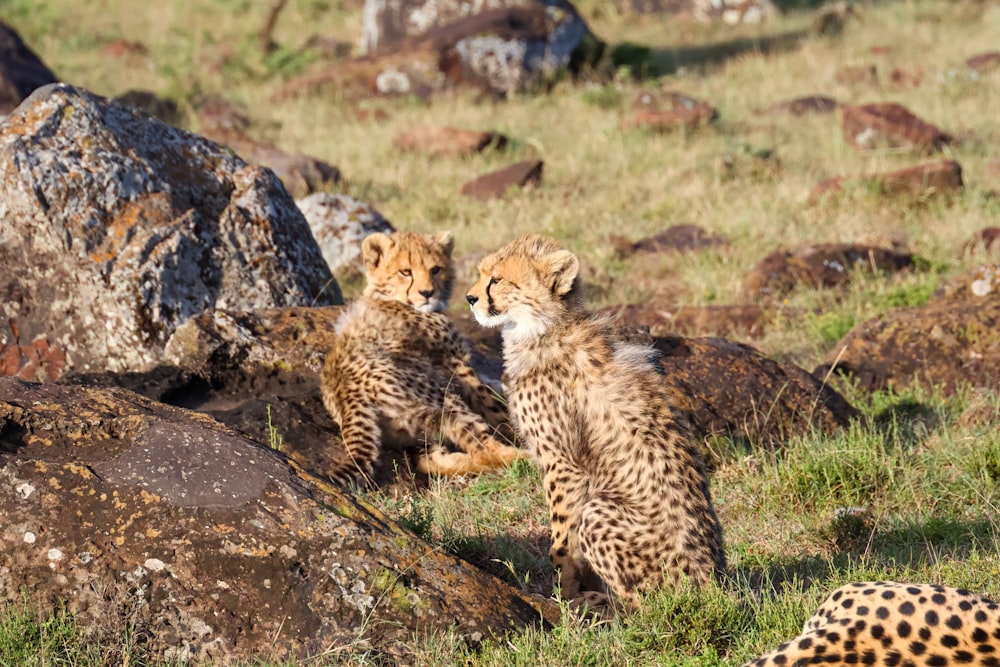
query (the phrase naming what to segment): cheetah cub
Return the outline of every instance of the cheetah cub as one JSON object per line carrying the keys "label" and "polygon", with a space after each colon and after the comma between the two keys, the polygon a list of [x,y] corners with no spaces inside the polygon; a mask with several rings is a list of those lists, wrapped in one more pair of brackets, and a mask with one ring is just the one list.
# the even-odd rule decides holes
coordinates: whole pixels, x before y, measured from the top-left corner
{"label": "cheetah cub", "polygon": [[847,584],[831,593],[804,626],[802,635],[780,645],[772,652],[748,663],[745,667],[800,667],[813,664],[891,667],[950,667],[961,665],[1000,667],[1000,605],[966,590],[928,584],[906,584],[880,581]]}
{"label": "cheetah cub", "polygon": [[[541,465],[552,533],[551,559],[558,572],[562,595],[578,606],[613,608],[619,601],[636,607],[637,591],[684,578],[701,585],[725,570],[722,530],[712,503],[701,451],[670,404],[652,349],[620,342],[608,320],[590,316],[581,305],[577,257],[547,238],[529,234],[481,260],[478,280],[466,296],[476,319],[482,326],[502,328],[505,383],[511,416],[517,432]],[[582,586],[596,577],[603,581],[603,592],[584,592]]]}
{"label": "cheetah cub", "polygon": [[[510,463],[526,454],[498,439],[497,429],[509,428],[505,411],[490,388],[486,387],[471,366],[468,345],[444,314],[453,288],[452,233],[442,231],[432,236],[403,231],[390,234],[374,234],[365,238],[362,248],[367,282],[361,298],[357,299],[338,320],[332,348],[327,355],[321,377],[323,403],[340,427],[346,454],[340,467],[331,472],[332,480],[345,486],[352,481],[370,482],[379,455],[383,428],[418,445],[433,444],[418,460],[419,471],[448,475],[480,472]],[[447,452],[440,441],[442,436],[462,451]]]}

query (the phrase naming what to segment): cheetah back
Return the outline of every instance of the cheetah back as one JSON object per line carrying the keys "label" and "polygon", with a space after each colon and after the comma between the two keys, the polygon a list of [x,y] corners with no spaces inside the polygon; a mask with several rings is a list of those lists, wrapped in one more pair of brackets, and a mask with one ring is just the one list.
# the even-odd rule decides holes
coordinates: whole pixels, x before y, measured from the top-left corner
{"label": "cheetah back", "polygon": [[790,667],[814,664],[843,665],[875,665],[881,667],[951,667],[961,665],[1000,667],[1000,607],[997,603],[966,590],[931,584],[908,584],[880,581],[847,584],[832,592],[804,626],[802,635],[782,644],[769,654],[748,663],[745,667]]}

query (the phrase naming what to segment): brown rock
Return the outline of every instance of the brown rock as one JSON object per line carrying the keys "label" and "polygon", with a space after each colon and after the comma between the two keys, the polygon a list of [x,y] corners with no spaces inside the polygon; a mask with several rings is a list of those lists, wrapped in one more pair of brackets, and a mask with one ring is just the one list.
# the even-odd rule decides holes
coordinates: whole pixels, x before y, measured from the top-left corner
{"label": "brown rock", "polygon": [[835,345],[815,374],[822,375],[832,372],[851,378],[858,386],[870,390],[889,389],[899,391],[915,385],[950,394],[965,386],[997,390],[1000,386],[1000,378],[996,371],[1000,364],[1000,301],[997,289],[1000,277],[1000,271],[995,266],[990,273],[968,281],[963,290],[952,288],[923,307],[898,309],[858,325]]}
{"label": "brown rock", "polygon": [[912,197],[927,198],[945,195],[953,195],[963,190],[962,166],[956,161],[944,160],[919,165],[881,174],[867,176],[856,179],[850,179],[842,177],[824,180],[815,187],[809,197],[810,203],[815,204],[829,193],[842,190],[844,185],[852,180],[879,191],[883,195],[891,197]]}
{"label": "brown rock", "polygon": [[699,226],[690,224],[681,224],[672,226],[652,236],[632,242],[618,235],[612,235],[609,240],[619,256],[626,256],[639,252],[657,253],[666,251],[687,252],[728,245],[728,240],[711,234]]}
{"label": "brown rock", "polygon": [[813,95],[798,98],[778,103],[764,110],[765,113],[781,112],[790,114],[794,116],[815,115],[827,114],[836,111],[840,104],[834,99],[829,97],[818,95]]}
{"label": "brown rock", "polygon": [[832,177],[834,178],[825,179],[819,182],[811,191],[808,200],[809,205],[814,205],[820,202],[828,196],[834,195],[842,192],[845,183],[849,182],[850,179],[843,177]]}
{"label": "brown rock", "polygon": [[610,306],[598,312],[607,312],[618,321],[623,328],[645,328],[653,337],[677,333],[693,336],[721,336],[729,338],[755,339],[764,336],[766,327],[775,317],[774,309],[766,309],[758,304],[740,305],[684,306],[679,307],[661,308],[649,305],[630,305]]}
{"label": "brown rock", "polygon": [[884,194],[891,196],[901,195],[920,196],[930,196],[946,194],[954,194],[963,190],[962,168],[958,162],[951,160],[944,160],[910,167],[869,178],[876,183]]}
{"label": "brown rock", "polygon": [[912,70],[898,67],[892,70],[890,74],[890,82],[897,87],[915,87],[920,86],[923,82],[925,77],[925,73],[919,69]]}
{"label": "brown rock", "polygon": [[501,148],[507,144],[507,138],[496,132],[468,130],[441,126],[421,125],[399,135],[394,142],[400,150],[429,153],[435,155],[460,156],[467,155],[482,151],[489,147]]}
{"label": "brown rock", "polygon": [[877,87],[879,83],[878,71],[876,66],[871,64],[858,64],[856,65],[842,65],[836,71],[834,77],[836,82],[842,85],[849,86],[858,86]]}
{"label": "brown rock", "polygon": [[[82,90],[61,84],[38,88],[0,127],[0,198],[4,203],[4,240],[0,261],[0,320],[11,328],[0,330],[0,346],[14,347],[23,364],[14,374],[51,380],[61,371],[133,371],[150,369],[161,363],[164,345],[180,324],[220,304],[245,309],[342,301],[339,290],[296,204],[270,171],[249,165],[210,142]],[[15,354],[5,350],[6,364]]]}
{"label": "brown rock", "polygon": [[284,662],[293,656],[320,655],[335,645],[341,658],[350,659],[352,649],[383,662],[412,661],[413,634],[456,631],[473,645],[485,636],[539,623],[542,616],[559,619],[551,601],[531,599],[465,562],[447,554],[295,466],[277,452],[252,443],[208,417],[153,402],[126,391],[32,384],[0,377],[0,478],[7,480],[0,487],[0,596],[20,605],[22,590],[31,590],[32,605],[69,611],[84,628],[99,632],[117,619],[129,619],[157,661],[223,665],[258,660]]}
{"label": "brown rock", "polygon": [[1000,255],[1000,227],[986,227],[977,231],[973,235],[963,246],[963,252],[970,253],[981,250],[994,255]]}
{"label": "brown rock", "polygon": [[846,105],[841,107],[841,128],[846,141],[856,147],[866,149],[885,147],[911,148],[927,151],[934,151],[953,141],[953,137],[936,127],[922,120],[900,105],[892,103],[878,103],[880,104]]}
{"label": "brown rock", "polygon": [[201,110],[199,128],[202,135],[228,148],[248,162],[268,167],[279,177],[287,190],[295,197],[302,197],[319,190],[326,189],[339,183],[342,177],[338,168],[316,158],[302,154],[289,153],[271,144],[252,138],[245,131],[250,122],[246,117],[224,100],[215,100]]}
{"label": "brown rock", "polygon": [[637,110],[621,119],[619,124],[621,128],[645,128],[657,131],[670,131],[676,129],[694,129],[715,120],[718,116],[717,110],[707,103],[678,92],[647,92],[640,93],[634,105]]}
{"label": "brown rock", "polygon": [[719,435],[729,435],[746,441],[751,445],[775,447],[786,439],[818,427],[827,433],[844,426],[861,414],[837,392],[797,366],[779,363],[763,356],[751,347],[719,338],[690,338],[667,336],[654,339],[655,348],[662,353],[661,364],[665,370],[664,381],[671,387],[674,405],[689,418],[698,437],[707,438]]}
{"label": "brown rock", "polygon": [[127,57],[131,57],[144,56],[148,54],[148,48],[142,42],[124,39],[116,39],[106,43],[100,47],[100,54],[119,59]]}
{"label": "brown rock", "polygon": [[130,90],[115,98],[119,102],[133,107],[147,114],[164,122],[178,127],[182,125],[183,117],[177,104],[171,100],[162,98],[150,91],[140,90]]}
{"label": "brown rock", "polygon": [[388,112],[380,108],[354,108],[354,117],[360,122],[386,122],[391,116]]}
{"label": "brown rock", "polygon": [[56,76],[22,40],[16,31],[4,22],[0,21],[0,116],[8,114],[16,107],[34,90],[44,85],[57,82]]}
{"label": "brown rock", "polygon": [[461,187],[461,194],[473,197],[485,201],[490,199],[503,197],[509,188],[532,186],[539,184],[542,176],[543,164],[542,160],[527,160],[498,171],[487,174],[467,182]]}
{"label": "brown rock", "polygon": [[914,264],[913,255],[883,248],[848,244],[817,244],[789,250],[778,250],[764,258],[754,266],[744,280],[742,289],[748,294],[754,296],[780,296],[802,285],[811,288],[827,288],[846,283],[854,271],[861,270],[872,272],[895,272],[911,268]]}
{"label": "brown rock", "polygon": [[994,69],[1000,66],[1000,51],[990,51],[974,55],[965,61],[968,67],[978,72],[983,73]]}
{"label": "brown rock", "polygon": [[287,190],[294,196],[299,197],[337,185],[341,180],[340,170],[335,166],[309,155],[287,152],[271,144],[259,141],[245,135],[230,134],[217,134],[210,138],[230,148],[248,162],[258,164],[269,168],[279,177]]}
{"label": "brown rock", "polygon": [[934,299],[954,302],[961,301],[970,301],[978,304],[985,296],[994,299],[1000,297],[1000,265],[993,264],[976,267],[964,274],[951,279],[935,292]]}

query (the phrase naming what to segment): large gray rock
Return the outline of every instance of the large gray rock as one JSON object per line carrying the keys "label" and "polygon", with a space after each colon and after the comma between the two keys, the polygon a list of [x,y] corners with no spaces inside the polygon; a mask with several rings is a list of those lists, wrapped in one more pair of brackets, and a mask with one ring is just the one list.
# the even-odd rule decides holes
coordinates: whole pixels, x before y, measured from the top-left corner
{"label": "large gray rock", "polygon": [[379,514],[300,470],[279,453],[252,443],[206,416],[146,400],[128,391],[32,384],[0,377],[0,601],[21,601],[23,590],[31,590],[32,603],[51,610],[62,603],[86,628],[101,629],[126,616],[155,659],[223,665],[238,661],[280,661],[337,651],[329,659],[349,661],[358,653],[378,664],[413,661],[408,649],[415,633],[454,631],[471,642],[559,615],[552,602],[532,599],[468,564],[441,552]]}
{"label": "large gray rock", "polygon": [[[37,90],[0,125],[0,323],[0,354],[8,373],[27,378],[54,380],[65,371],[137,371],[158,365],[164,346],[179,325],[204,311],[222,308],[249,310],[280,306],[342,303],[340,292],[300,211],[271,170],[249,165],[208,140],[144,116],[130,108],[67,85],[50,85]],[[40,358],[53,360],[48,366],[36,360]]]}
{"label": "large gray rock", "polygon": [[335,276],[351,276],[363,274],[362,243],[366,236],[377,232],[391,233],[395,230],[391,223],[371,206],[346,195],[323,192],[317,192],[296,201],[321,249],[323,256]]}
{"label": "large gray rock", "polygon": [[[568,0],[368,0],[365,5],[364,41],[371,58],[377,58],[388,65],[374,79],[379,92],[418,92],[422,88],[442,87],[450,82],[475,82],[496,93],[509,94],[535,85],[567,67],[577,50],[588,39],[594,39],[582,17]],[[393,66],[392,54],[405,53],[408,61]]]}

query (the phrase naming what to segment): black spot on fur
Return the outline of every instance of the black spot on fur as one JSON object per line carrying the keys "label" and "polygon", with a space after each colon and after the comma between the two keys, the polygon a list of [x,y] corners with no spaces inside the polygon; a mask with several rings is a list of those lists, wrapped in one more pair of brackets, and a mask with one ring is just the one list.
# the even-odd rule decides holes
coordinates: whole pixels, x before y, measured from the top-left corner
{"label": "black spot on fur", "polygon": [[912,630],[911,626],[908,622],[904,621],[900,621],[897,627],[897,633],[900,638],[907,638],[910,634]]}
{"label": "black spot on fur", "polygon": [[915,608],[912,602],[906,601],[900,605],[899,610],[900,613],[907,616],[911,616],[915,612]]}

